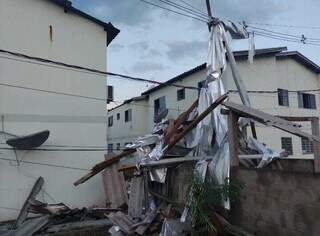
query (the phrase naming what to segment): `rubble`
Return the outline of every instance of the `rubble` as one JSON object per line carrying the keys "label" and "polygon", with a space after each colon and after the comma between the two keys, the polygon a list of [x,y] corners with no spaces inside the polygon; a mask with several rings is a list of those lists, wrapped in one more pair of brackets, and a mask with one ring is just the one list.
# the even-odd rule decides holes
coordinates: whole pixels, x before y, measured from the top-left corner
{"label": "rubble", "polygon": [[[105,191],[107,208],[77,209],[72,209],[62,203],[58,204],[48,204],[35,199],[45,181],[40,176],[26,200],[16,221],[0,228],[0,235],[17,235],[50,234],[86,228],[101,227],[107,230],[112,235],[148,235],[159,234],[163,236],[196,234],[200,232],[210,235],[251,235],[241,229],[230,224],[224,216],[230,209],[234,197],[231,193],[232,182],[230,178],[230,168],[242,165],[248,167],[263,168],[286,155],[281,152],[277,152],[268,148],[257,139],[254,122],[258,122],[268,126],[272,126],[301,137],[305,137],[315,142],[320,142],[320,137],[303,132],[297,125],[285,120],[255,109],[251,108],[250,100],[236,65],[235,59],[226,36],[228,31],[233,38],[240,38],[247,37],[247,32],[231,22],[212,18],[210,29],[209,48],[205,86],[201,88],[199,98],[183,113],[175,120],[167,118],[169,113],[168,109],[162,111],[154,120],[155,124],[152,133],[139,138],[127,145],[125,150],[119,154],[107,154],[104,161],[95,165],[89,173],[75,182],[75,186],[85,183],[89,179],[102,172]],[[192,162],[194,169],[188,174],[197,179],[198,183],[190,181],[182,202],[172,198],[172,180],[170,176],[178,166]],[[228,101],[228,95],[224,85],[223,76],[227,67],[227,56],[234,79],[244,106]],[[132,155],[135,165],[121,166],[120,159]],[[250,124],[253,138],[247,136],[246,127]],[[209,189],[214,196],[207,203]],[[32,218],[26,218],[30,212],[37,215]],[[130,184],[129,190],[125,187]]]}

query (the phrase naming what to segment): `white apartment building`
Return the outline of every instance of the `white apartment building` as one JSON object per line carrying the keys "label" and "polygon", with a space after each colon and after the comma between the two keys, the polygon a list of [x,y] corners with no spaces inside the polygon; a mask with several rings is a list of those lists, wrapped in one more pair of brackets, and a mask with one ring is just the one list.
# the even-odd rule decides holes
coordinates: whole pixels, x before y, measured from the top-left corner
{"label": "white apartment building", "polygon": [[[286,47],[270,48],[257,50],[253,64],[248,63],[248,51],[239,51],[235,52],[236,59],[242,78],[249,93],[250,99],[253,107],[275,115],[288,116],[319,116],[320,112],[320,103],[318,91],[302,91],[305,90],[320,90],[319,78],[320,67],[297,51],[287,51]],[[153,88],[143,93],[141,97],[128,100],[123,104],[109,111],[108,115],[109,119],[108,128],[108,141],[109,149],[117,150],[137,137],[149,133],[154,125],[154,115],[165,108],[169,110],[168,118],[176,118],[180,113],[184,111],[195,101],[198,96],[198,90],[185,89],[169,86],[172,84],[201,87],[201,83],[206,77],[206,65],[203,64],[168,81],[164,84]],[[273,128],[267,127],[257,123],[256,126],[258,139],[278,151],[285,149],[291,154],[290,158],[313,158],[312,151],[312,145],[310,141],[294,136]],[[230,69],[229,67],[226,72],[225,84],[230,93],[230,100],[241,104],[240,98],[237,92]],[[311,133],[311,128],[309,123],[301,123],[304,130]],[[130,113],[130,120],[121,119],[125,112]],[[115,118],[120,115],[119,121]]]}
{"label": "white apartment building", "polygon": [[[3,150],[10,147],[4,144],[9,137],[0,133],[1,142],[0,159],[0,221],[16,218],[24,202],[38,177],[42,176],[45,182],[43,190],[39,195],[39,200],[50,203],[58,203],[62,202],[71,207],[82,207],[96,205],[105,206],[105,197],[101,177],[94,178],[85,184],[75,188],[72,184],[85,174],[95,164],[104,159],[104,151],[95,152],[91,151],[65,151],[61,149],[68,149],[94,147],[106,147],[106,100],[106,77],[95,74],[34,61],[0,52],[0,107],[1,131],[21,136],[49,129],[51,135],[42,148],[51,149],[60,149],[59,151],[17,151],[16,157],[13,150]],[[96,68],[105,72],[107,62],[106,51],[107,47],[120,31],[111,24],[103,22],[73,7],[70,1],[64,0],[0,0],[0,49],[85,67]],[[101,98],[101,100],[90,99],[86,97]]]}

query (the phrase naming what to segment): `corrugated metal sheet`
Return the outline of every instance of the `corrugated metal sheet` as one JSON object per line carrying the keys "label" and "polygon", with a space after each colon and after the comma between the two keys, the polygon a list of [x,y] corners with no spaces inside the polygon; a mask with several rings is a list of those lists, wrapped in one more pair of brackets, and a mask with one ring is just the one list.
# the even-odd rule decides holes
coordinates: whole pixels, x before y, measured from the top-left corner
{"label": "corrugated metal sheet", "polygon": [[[128,203],[128,199],[126,189],[123,173],[118,171],[119,165],[119,163],[115,163],[106,169],[103,173],[103,182],[106,195],[106,200],[110,205],[110,207],[114,208],[118,208],[122,206],[123,205]],[[114,156],[113,154],[106,156],[106,159],[110,158]]]}
{"label": "corrugated metal sheet", "polygon": [[141,218],[142,213],[143,211],[145,196],[144,180],[143,177],[133,177],[132,180],[131,184],[129,200],[128,211],[129,215],[133,218]]}

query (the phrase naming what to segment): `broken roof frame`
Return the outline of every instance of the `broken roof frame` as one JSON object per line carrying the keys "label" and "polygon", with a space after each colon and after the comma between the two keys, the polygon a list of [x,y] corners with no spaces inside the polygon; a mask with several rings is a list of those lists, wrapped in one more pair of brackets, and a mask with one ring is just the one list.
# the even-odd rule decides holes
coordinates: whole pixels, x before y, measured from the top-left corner
{"label": "broken roof frame", "polygon": [[[244,117],[249,118],[263,124],[267,126],[271,126],[300,137],[306,138],[313,142],[314,148],[314,173],[320,173],[320,140],[319,117],[279,117],[242,105],[228,101],[221,103],[230,110],[229,113],[229,132],[231,132],[231,135],[229,135],[230,151],[231,155],[231,165],[235,167],[239,166],[239,161],[241,157],[238,152],[239,143],[237,139],[238,135],[238,131],[237,127],[238,123],[238,117]],[[292,123],[295,122],[306,122],[310,120],[311,124],[312,134],[307,133],[300,130],[300,125]],[[257,155],[244,155],[250,159],[250,156],[257,157]]]}

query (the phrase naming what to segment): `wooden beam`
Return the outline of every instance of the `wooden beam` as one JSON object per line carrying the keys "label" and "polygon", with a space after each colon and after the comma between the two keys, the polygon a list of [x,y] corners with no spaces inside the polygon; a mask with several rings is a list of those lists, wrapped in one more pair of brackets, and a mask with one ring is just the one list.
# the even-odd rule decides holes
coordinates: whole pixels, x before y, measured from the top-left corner
{"label": "wooden beam", "polygon": [[120,159],[131,154],[135,153],[137,151],[134,149],[129,149],[124,151],[118,155],[105,161],[99,163],[94,166],[89,173],[78,180],[74,183],[74,186],[77,186],[85,182],[102,171],[109,166],[120,161]]}
{"label": "wooden beam", "polygon": [[238,118],[237,114],[231,111],[228,116],[228,133],[229,145],[230,159],[231,167],[238,167],[239,165],[239,152],[238,154],[239,146],[239,137],[238,122]]}
{"label": "wooden beam", "polygon": [[[313,141],[313,145],[314,159],[314,173],[320,173],[320,143],[318,142]],[[311,124],[312,134],[316,136],[319,136],[319,119],[318,117],[314,117],[313,119],[312,117]]]}
{"label": "wooden beam", "polygon": [[223,102],[223,105],[239,115],[245,117],[250,118],[256,121],[264,124],[268,126],[272,126],[292,134],[296,135],[300,137],[304,137],[314,141],[320,142],[320,137],[317,135],[313,135],[305,132],[299,129],[299,127],[295,124],[289,121],[280,118],[275,116],[250,107],[235,103],[228,101],[227,102]]}
{"label": "wooden beam", "polygon": [[227,94],[225,94],[221,96],[215,101],[202,113],[180,133],[178,134],[177,135],[174,140],[170,141],[168,145],[167,146],[166,150],[169,150],[176,144],[188,133],[197,126],[198,122],[199,123],[208,115],[218,106],[228,97]]}

